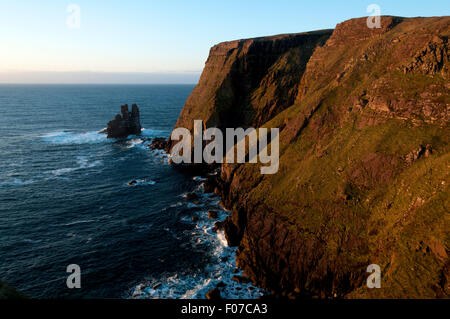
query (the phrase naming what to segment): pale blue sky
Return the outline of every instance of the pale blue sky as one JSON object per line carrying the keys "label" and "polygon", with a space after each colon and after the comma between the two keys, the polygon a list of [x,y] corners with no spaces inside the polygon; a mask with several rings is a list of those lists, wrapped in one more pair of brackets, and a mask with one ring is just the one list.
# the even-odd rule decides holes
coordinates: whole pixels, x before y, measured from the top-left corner
{"label": "pale blue sky", "polygon": [[[375,3],[379,5],[383,15],[418,16],[450,15],[450,0],[391,0],[387,1],[375,0],[366,1],[356,0],[335,1],[327,0],[306,1],[300,0],[229,0],[225,1],[205,0],[162,0],[158,1],[118,0],[73,0],[69,1],[53,0],[9,0],[0,0],[0,77],[16,72],[17,82],[27,71],[64,72],[71,71],[109,72],[180,73],[187,74],[185,81],[194,81],[204,66],[210,47],[220,42],[242,38],[334,28],[336,24],[350,18],[369,15],[365,10],[369,4]],[[68,17],[67,6],[72,3],[79,5],[81,12],[80,29],[70,29],[66,23]]]}

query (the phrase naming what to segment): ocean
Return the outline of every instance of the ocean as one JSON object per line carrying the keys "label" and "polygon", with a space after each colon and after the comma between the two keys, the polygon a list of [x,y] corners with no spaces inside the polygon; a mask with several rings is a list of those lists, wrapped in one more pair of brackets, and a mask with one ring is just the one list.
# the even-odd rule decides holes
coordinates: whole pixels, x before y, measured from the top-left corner
{"label": "ocean", "polygon": [[[238,274],[235,263],[235,249],[227,246],[223,234],[212,232],[215,220],[208,220],[207,210],[218,210],[220,220],[230,214],[219,206],[220,198],[212,194],[203,194],[201,176],[192,176],[169,165],[167,155],[147,148],[153,137],[168,137],[187,98],[193,89],[194,85],[0,85],[0,279],[33,298],[203,298],[206,292],[222,281],[227,285],[221,291],[224,298],[257,298],[263,291],[248,284],[239,284],[231,280],[231,276]],[[120,110],[121,104],[139,105],[143,130],[142,135],[120,140],[107,139],[105,135],[99,133]],[[81,289],[68,289],[66,267],[71,264],[78,264],[81,270]],[[187,201],[184,196],[195,190],[202,200],[195,204]],[[127,186],[132,179],[138,182],[132,186]]]}

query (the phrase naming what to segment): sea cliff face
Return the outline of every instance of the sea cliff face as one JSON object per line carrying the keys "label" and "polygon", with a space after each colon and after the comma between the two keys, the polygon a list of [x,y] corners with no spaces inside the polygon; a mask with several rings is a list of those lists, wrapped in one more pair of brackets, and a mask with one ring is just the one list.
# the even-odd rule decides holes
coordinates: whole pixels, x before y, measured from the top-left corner
{"label": "sea cliff face", "polygon": [[293,34],[234,41],[222,43],[215,46],[210,50],[210,54],[199,82],[188,99],[175,127],[184,127],[192,130],[192,119],[203,119],[208,127],[236,127],[259,126],[282,111],[293,103],[297,94],[297,85],[315,48],[324,44],[331,34],[332,30],[325,30],[307,33]]}
{"label": "sea cliff face", "polygon": [[[237,263],[255,283],[277,293],[294,297],[305,296],[361,298],[441,298],[450,296],[449,228],[450,138],[450,70],[448,37],[450,33],[450,17],[418,18],[382,17],[382,29],[368,29],[365,18],[346,21],[332,30],[226,42],[212,48],[199,83],[187,101],[176,126],[192,129],[193,121],[201,118],[207,127],[280,127],[280,171],[273,175],[260,175],[259,166],[252,164],[223,164],[221,177],[214,181],[214,186],[234,215],[224,224],[229,243],[238,246]],[[381,289],[367,289],[367,266],[377,264],[381,266],[382,284]]]}

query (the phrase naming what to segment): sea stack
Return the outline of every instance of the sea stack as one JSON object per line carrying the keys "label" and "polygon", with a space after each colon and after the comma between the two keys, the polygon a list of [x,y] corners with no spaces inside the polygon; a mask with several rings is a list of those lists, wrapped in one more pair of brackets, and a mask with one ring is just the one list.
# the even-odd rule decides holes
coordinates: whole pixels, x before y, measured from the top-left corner
{"label": "sea stack", "polygon": [[133,103],[131,113],[128,109],[128,104],[126,104],[121,106],[121,115],[117,114],[114,120],[110,121],[107,126],[107,138],[124,138],[130,135],[137,135],[141,134],[142,128],[140,122],[140,115],[138,106]]}

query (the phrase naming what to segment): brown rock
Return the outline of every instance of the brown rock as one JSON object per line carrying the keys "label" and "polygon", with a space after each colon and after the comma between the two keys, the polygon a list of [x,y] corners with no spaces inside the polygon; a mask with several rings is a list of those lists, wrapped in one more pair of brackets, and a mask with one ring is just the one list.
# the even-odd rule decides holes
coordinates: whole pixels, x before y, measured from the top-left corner
{"label": "brown rock", "polygon": [[150,149],[155,150],[163,150],[167,152],[169,151],[169,143],[167,139],[161,138],[156,138],[154,139],[153,139],[149,147]]}
{"label": "brown rock", "polygon": [[128,105],[126,104],[121,106],[121,115],[117,114],[114,120],[110,121],[107,126],[107,138],[124,138],[130,135],[140,135],[142,130],[140,122],[140,115],[138,106],[135,104],[132,105],[132,110],[130,113],[128,110]]}
{"label": "brown rock", "polygon": [[230,247],[235,247],[239,246],[240,242],[240,238],[237,227],[236,227],[231,218],[232,217],[227,217],[223,223],[223,227],[226,239]]}
{"label": "brown rock", "polygon": [[208,211],[208,219],[216,219],[218,218],[218,214],[217,211]]}
{"label": "brown rock", "polygon": [[206,298],[210,300],[220,300],[221,298],[221,294],[219,289],[218,288],[214,288],[206,293]]}

